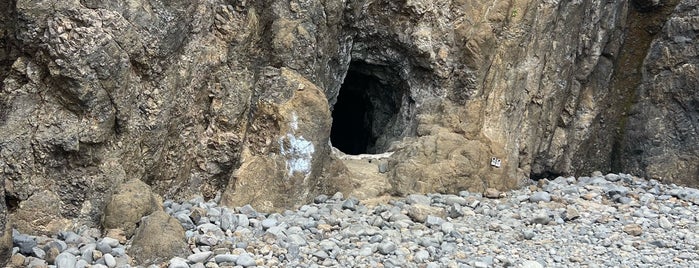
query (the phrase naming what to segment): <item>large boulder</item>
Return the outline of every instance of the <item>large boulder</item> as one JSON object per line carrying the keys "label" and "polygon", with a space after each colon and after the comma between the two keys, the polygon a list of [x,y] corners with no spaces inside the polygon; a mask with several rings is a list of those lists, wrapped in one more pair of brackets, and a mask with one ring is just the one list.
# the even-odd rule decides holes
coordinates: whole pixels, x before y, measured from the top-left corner
{"label": "large boulder", "polygon": [[[241,165],[230,179],[221,200],[222,204],[233,207],[251,204],[259,210],[268,212],[288,208],[288,204],[298,204],[310,201],[315,195],[313,191],[316,184],[315,178],[319,176],[329,151],[328,141],[331,123],[330,112],[325,95],[318,87],[292,70],[284,68],[280,70],[270,70],[267,82],[281,94],[260,100],[256,106],[259,116],[252,123],[251,130],[248,136]],[[264,84],[259,86],[269,88],[270,85]]]}
{"label": "large boulder", "polygon": [[187,255],[188,251],[187,243],[184,229],[178,220],[174,218],[162,211],[157,211],[142,220],[132,240],[132,244],[127,253],[140,265],[159,264],[175,256],[180,256]]}
{"label": "large boulder", "polygon": [[122,229],[128,237],[132,236],[142,217],[149,215],[154,212],[162,210],[162,202],[157,195],[152,192],[149,186],[140,180],[134,179],[120,185],[116,193],[112,195],[111,199],[105,208],[102,220],[102,227],[105,229]]}

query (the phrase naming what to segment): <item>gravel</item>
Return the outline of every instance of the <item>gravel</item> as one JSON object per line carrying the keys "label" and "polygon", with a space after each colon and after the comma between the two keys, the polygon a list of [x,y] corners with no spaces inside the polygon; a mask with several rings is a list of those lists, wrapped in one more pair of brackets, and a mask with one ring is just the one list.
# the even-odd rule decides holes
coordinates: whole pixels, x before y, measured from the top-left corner
{"label": "gravel", "polygon": [[[457,195],[443,194],[412,195],[369,207],[356,199],[338,193],[332,196],[320,195],[298,209],[271,214],[258,212],[251,206],[229,208],[217,206],[217,198],[207,201],[200,197],[182,202],[166,200],[163,208],[180,222],[185,229],[191,251],[187,256],[173,256],[169,261],[151,267],[287,267],[533,267],[699,267],[699,190],[640,178],[625,174],[596,174],[590,177],[561,177],[550,180],[543,179],[532,185],[512,191],[485,194],[462,191]],[[26,267],[107,267],[135,267],[128,255],[129,244],[111,237],[100,238],[100,230],[83,226],[77,230],[62,232],[52,237],[28,235],[13,231],[14,254],[13,259],[23,261]]]}

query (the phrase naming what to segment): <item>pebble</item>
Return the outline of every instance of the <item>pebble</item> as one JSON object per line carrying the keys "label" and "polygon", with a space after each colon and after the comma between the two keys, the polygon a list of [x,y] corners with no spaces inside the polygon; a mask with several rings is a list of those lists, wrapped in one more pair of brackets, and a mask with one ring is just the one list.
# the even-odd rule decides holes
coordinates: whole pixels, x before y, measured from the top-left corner
{"label": "pebble", "polygon": [[202,263],[208,260],[213,254],[213,252],[209,251],[204,251],[206,252],[201,252],[192,254],[187,257],[187,260],[194,263]]}
{"label": "pebble", "polygon": [[[415,194],[392,200],[387,204],[367,205],[354,198],[346,198],[340,193],[316,196],[311,204],[302,205],[299,209],[271,214],[259,212],[249,205],[236,208],[219,207],[216,200],[209,200],[199,197],[182,202],[166,200],[163,208],[182,224],[191,250],[184,256],[172,256],[166,267],[196,268],[241,267],[499,267],[559,267],[582,266],[607,267],[657,267],[670,264],[677,267],[699,267],[699,215],[699,190],[642,179],[625,174],[606,174],[597,172],[589,177],[561,177],[549,180],[543,179],[536,185],[505,192],[489,189],[482,193],[463,191],[456,194]],[[61,232],[52,237],[28,235],[13,231],[13,254],[9,261],[22,267],[130,267],[126,236],[117,229],[105,230],[110,237],[100,238],[101,233],[95,228],[80,227],[76,230]]]}

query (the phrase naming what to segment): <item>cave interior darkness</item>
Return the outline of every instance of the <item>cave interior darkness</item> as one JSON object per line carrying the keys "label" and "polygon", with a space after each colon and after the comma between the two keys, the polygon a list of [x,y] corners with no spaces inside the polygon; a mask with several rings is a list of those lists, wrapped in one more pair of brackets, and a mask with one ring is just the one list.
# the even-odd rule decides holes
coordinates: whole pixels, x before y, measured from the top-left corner
{"label": "cave interior darkness", "polygon": [[362,62],[352,62],[344,80],[332,112],[333,122],[331,130],[331,144],[342,152],[351,155],[384,153],[387,149],[391,142],[400,138],[406,133],[404,126],[406,122],[400,114],[405,114],[404,103],[412,103],[403,85],[395,72],[384,66],[373,65]]}

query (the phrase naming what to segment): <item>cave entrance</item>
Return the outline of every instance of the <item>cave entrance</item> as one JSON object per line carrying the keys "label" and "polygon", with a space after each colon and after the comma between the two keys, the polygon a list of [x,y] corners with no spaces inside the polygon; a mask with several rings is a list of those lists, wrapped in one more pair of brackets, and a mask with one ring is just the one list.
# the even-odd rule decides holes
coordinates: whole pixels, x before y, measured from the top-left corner
{"label": "cave entrance", "polygon": [[331,130],[331,144],[342,152],[353,155],[382,153],[386,151],[392,142],[411,134],[410,122],[414,103],[409,96],[406,84],[402,81],[397,73],[385,66],[373,65],[362,62],[352,62],[341,87],[332,112],[333,122]]}

